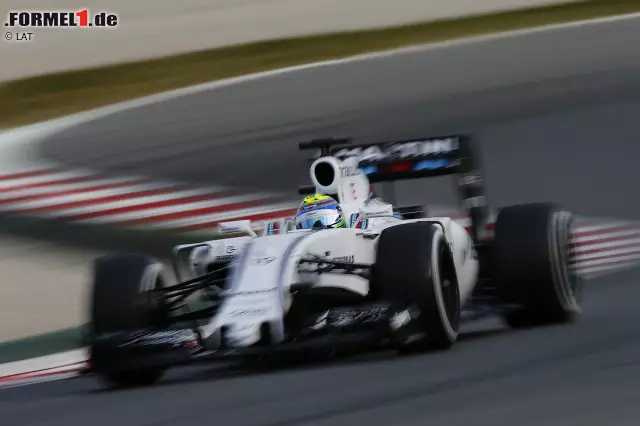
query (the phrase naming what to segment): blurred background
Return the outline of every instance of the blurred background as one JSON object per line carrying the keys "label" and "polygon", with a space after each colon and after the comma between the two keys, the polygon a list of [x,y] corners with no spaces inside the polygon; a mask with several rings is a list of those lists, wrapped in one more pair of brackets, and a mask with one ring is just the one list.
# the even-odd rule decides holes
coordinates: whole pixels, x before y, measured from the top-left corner
{"label": "blurred background", "polygon": [[[146,251],[167,260],[173,244],[215,238],[220,220],[252,219],[256,228],[291,215],[299,203],[298,186],[309,184],[307,153],[298,151],[297,142],[315,137],[350,136],[357,142],[373,142],[456,133],[470,134],[483,162],[488,200],[493,210],[514,203],[549,201],[561,203],[580,217],[575,238],[588,242],[580,266],[588,274],[613,274],[634,266],[640,257],[640,202],[636,201],[640,152],[638,148],[640,93],[639,19],[610,19],[597,24],[542,28],[538,27],[632,13],[640,9],[639,1],[468,0],[424,1],[213,0],[153,1],[2,0],[0,15],[7,23],[11,12],[90,11],[117,14],[117,28],[3,28],[14,40],[0,42],[0,363],[77,348],[86,315],[87,275],[92,258],[110,251]],[[397,194],[398,204],[425,204],[437,212],[460,212],[453,177],[399,183]],[[329,63],[247,79],[241,76],[320,61]],[[344,57],[437,42],[395,53],[344,61]],[[18,41],[18,34],[32,32],[31,41]],[[494,36],[502,31],[521,31],[509,37]],[[476,36],[475,41],[455,42],[451,40]]]}

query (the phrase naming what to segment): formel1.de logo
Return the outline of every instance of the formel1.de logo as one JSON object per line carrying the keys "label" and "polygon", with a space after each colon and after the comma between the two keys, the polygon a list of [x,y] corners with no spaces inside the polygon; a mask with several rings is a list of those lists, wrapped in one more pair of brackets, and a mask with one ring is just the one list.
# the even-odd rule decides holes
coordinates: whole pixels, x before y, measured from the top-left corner
{"label": "formel1.de logo", "polygon": [[92,15],[88,9],[78,11],[25,11],[15,10],[8,13],[5,23],[5,27],[16,28],[43,28],[41,27],[54,28],[87,27],[105,27],[110,28],[117,27],[119,23],[119,19],[117,14],[102,11]]}
{"label": "formel1.de logo", "polygon": [[[7,28],[15,29],[19,30],[23,29],[44,28],[60,28],[64,29],[75,28],[116,28],[119,24],[119,18],[117,14],[103,11],[93,14],[87,9],[76,11],[44,11],[22,10],[13,10],[8,12],[4,25]],[[30,32],[14,31],[5,32],[5,41],[32,41],[34,33]]]}

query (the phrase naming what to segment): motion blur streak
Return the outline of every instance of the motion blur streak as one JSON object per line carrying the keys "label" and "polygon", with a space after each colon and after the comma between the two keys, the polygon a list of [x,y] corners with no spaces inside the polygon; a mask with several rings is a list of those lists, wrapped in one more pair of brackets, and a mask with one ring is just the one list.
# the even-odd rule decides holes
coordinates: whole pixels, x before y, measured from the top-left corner
{"label": "motion blur streak", "polygon": [[[509,203],[550,199],[563,202],[583,219],[615,217],[613,222],[580,223],[575,236],[575,253],[588,257],[595,248],[581,243],[591,240],[613,251],[637,244],[635,230],[614,229],[640,217],[640,203],[637,197],[640,122],[637,117],[640,92],[639,25],[627,21],[420,53],[281,76],[208,93],[203,93],[108,117],[59,133],[44,143],[43,152],[63,164],[112,170],[125,175],[141,173],[164,179],[228,185],[293,192],[298,184],[306,183],[306,165],[297,152],[295,142],[321,134],[352,135],[357,139],[378,140],[457,132],[476,134],[481,145],[487,176],[488,197],[496,208]],[[637,398],[640,345],[640,289],[637,269],[590,280],[585,288],[582,319],[572,326],[512,332],[493,320],[464,331],[455,350],[432,354],[397,358],[384,355],[268,373],[233,368],[199,367],[175,370],[158,386],[121,392],[96,392],[99,387],[92,378],[55,382],[1,391],[0,416],[8,424],[59,426],[91,425],[166,425],[208,423],[269,426],[358,424],[520,426],[637,425],[640,414]],[[450,181],[410,186],[398,197],[412,203],[419,194],[449,206],[437,197],[451,192]],[[581,258],[590,269],[606,263],[606,259]],[[625,234],[628,246],[615,246]]]}

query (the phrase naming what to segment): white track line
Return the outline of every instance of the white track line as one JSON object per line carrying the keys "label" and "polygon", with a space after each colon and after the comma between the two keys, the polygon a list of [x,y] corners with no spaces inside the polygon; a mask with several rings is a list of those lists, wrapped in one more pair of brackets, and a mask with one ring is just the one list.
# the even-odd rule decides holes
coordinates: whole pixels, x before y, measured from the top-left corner
{"label": "white track line", "polygon": [[[140,203],[141,210],[119,211],[111,213],[99,207],[71,209],[67,211],[47,213],[47,215],[84,224],[100,224],[140,220],[159,221],[164,221],[163,215],[173,215],[182,218],[206,216],[202,211],[213,210],[218,211],[224,208],[229,209],[231,214],[238,215],[240,210],[247,209],[251,205],[260,206],[269,203],[262,196],[254,194],[248,194],[201,201],[184,203],[178,205],[154,207],[146,202]],[[88,218],[81,215],[88,215]]]}
{"label": "white track line", "polygon": [[627,250],[634,250],[640,247],[640,239],[630,239],[626,240],[622,240],[604,243],[600,242],[600,243],[582,246],[579,250],[569,250],[575,256],[584,256],[588,255],[594,251],[594,250],[605,251],[620,249]]}
{"label": "white track line", "polygon": [[640,237],[640,225],[636,225],[636,228],[627,227],[623,228],[613,227],[609,230],[605,230],[585,236],[581,236],[573,237],[572,239],[574,243],[582,244],[583,243],[590,243],[595,241],[604,240],[624,238],[631,238]]}
{"label": "white track line", "polygon": [[[622,264],[630,262],[635,262],[640,260],[640,253],[626,253],[628,254],[615,255],[611,257],[607,257],[599,259],[588,259],[579,262],[580,267],[587,268],[598,266],[611,265],[618,264]],[[603,255],[607,255],[604,252]]]}
{"label": "white track line", "polygon": [[144,188],[144,185],[151,185],[158,188],[164,186],[168,187],[170,184],[158,182],[149,182],[147,179],[143,180],[127,177],[120,177],[88,182],[71,183],[41,187],[21,189],[15,189],[11,191],[0,191],[0,203],[21,197],[54,197],[58,194],[64,192],[70,192],[82,194],[88,194],[95,188],[103,187],[107,185],[115,186],[116,185],[124,185],[128,188],[136,187],[140,187]]}
{"label": "white track line", "polygon": [[0,380],[7,377],[25,373],[26,372],[33,372],[63,368],[86,361],[88,357],[88,353],[86,348],[81,348],[63,352],[22,360],[0,364]]}
{"label": "white track line", "polygon": [[577,255],[573,257],[575,262],[582,262],[590,260],[602,258],[604,256],[622,256],[631,254],[636,252],[640,252],[640,244],[637,245],[620,249],[604,249],[598,246],[593,247],[594,251],[587,254]]}
{"label": "white track line", "polygon": [[[181,207],[188,208],[197,205],[213,205],[228,204],[234,202],[239,197],[225,196],[220,196],[210,191],[200,190],[181,190],[183,191],[168,192],[156,195],[147,195],[135,196],[136,192],[131,193],[131,198],[106,202],[98,202],[93,198],[87,198],[80,201],[83,204],[78,206],[72,205],[70,207],[63,204],[44,203],[50,211],[43,213],[58,216],[62,215],[67,216],[95,213],[97,214],[115,209],[124,209],[129,208],[142,209],[146,206],[160,206],[164,203],[170,205],[180,202],[177,208]],[[159,208],[154,208],[154,213],[159,214],[165,211]],[[245,198],[252,199],[259,198],[255,196],[245,196]],[[117,195],[126,196],[126,192]]]}
{"label": "white track line", "polygon": [[638,229],[640,225],[639,223],[626,220],[602,219],[605,222],[591,225],[578,226],[580,236],[587,236],[592,233],[597,232],[597,233],[604,232],[615,232],[616,229],[621,228],[634,229]]}
{"label": "white track line", "polygon": [[14,381],[0,382],[0,389],[9,389],[19,387],[32,385],[54,381],[74,378],[79,376],[81,374],[78,372],[69,372],[65,373],[62,373],[50,376],[36,377],[31,378],[27,379],[18,379]]}
{"label": "white track line", "polygon": [[602,249],[613,249],[622,247],[631,248],[640,244],[640,239],[636,238],[619,238],[612,241],[608,241],[604,239],[596,240],[585,242],[579,247],[570,249],[570,253],[577,255],[585,252],[589,252],[595,248]]}
{"label": "white track line", "polygon": [[[266,205],[265,206],[248,208],[220,213],[212,214],[194,215],[190,217],[156,222],[150,222],[144,226],[150,229],[171,228],[179,228],[192,226],[212,222],[217,222],[229,220],[235,220],[239,218],[262,215],[272,213],[279,213],[283,214],[282,219],[288,217],[283,212],[291,211],[297,207],[297,205],[293,206],[292,203],[285,202]],[[259,219],[255,222],[259,224],[262,220]],[[280,218],[275,218],[268,220],[276,220]]]}
{"label": "white track line", "polygon": [[0,194],[4,194],[13,191],[19,190],[23,188],[27,189],[32,186],[47,187],[54,185],[58,182],[65,185],[65,181],[73,180],[77,180],[77,183],[85,183],[94,181],[101,177],[95,173],[82,173],[72,170],[67,170],[50,175],[27,177],[18,179],[0,180]]}
{"label": "white track line", "polygon": [[[208,195],[212,198],[216,197],[216,193],[207,190],[187,189],[176,190],[160,185],[147,184],[123,188],[84,192],[76,192],[72,194],[50,198],[40,199],[32,201],[9,203],[0,199],[0,209],[7,211],[16,211],[36,209],[63,210],[70,213],[80,213],[89,211],[98,207],[102,209],[118,208],[138,205],[142,203],[147,204],[155,202],[173,200],[182,198]],[[76,207],[68,207],[79,205]]]}

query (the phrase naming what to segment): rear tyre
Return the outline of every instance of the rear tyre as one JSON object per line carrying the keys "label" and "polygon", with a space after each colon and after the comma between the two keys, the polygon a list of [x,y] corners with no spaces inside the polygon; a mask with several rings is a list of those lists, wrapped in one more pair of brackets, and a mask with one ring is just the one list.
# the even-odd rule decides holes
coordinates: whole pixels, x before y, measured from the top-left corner
{"label": "rear tyre", "polygon": [[441,350],[450,348],[457,340],[460,323],[460,300],[458,282],[451,252],[442,228],[438,223],[426,222],[416,222],[389,227],[382,232],[378,242],[376,262],[374,266],[371,284],[372,297],[378,300],[390,302],[396,312],[401,312],[415,307],[418,315],[415,321],[423,335],[416,340],[410,341],[399,336],[395,339],[396,347],[402,352],[413,352],[417,350]]}
{"label": "rear tyre", "polygon": [[139,254],[120,254],[104,256],[96,259],[93,266],[92,283],[93,287],[90,299],[90,362],[92,370],[105,382],[111,386],[134,386],[149,385],[160,379],[166,370],[162,368],[129,368],[125,370],[117,369],[118,359],[118,351],[108,342],[100,339],[111,333],[125,333],[149,328],[164,327],[168,321],[169,316],[163,299],[150,291],[166,284],[162,264],[152,257]]}
{"label": "rear tyre", "polygon": [[582,313],[579,305],[580,281],[579,276],[571,268],[569,246],[573,218],[571,214],[556,205],[547,203],[510,206],[501,210],[495,223],[495,279],[501,299],[506,303],[518,306],[503,315],[505,321],[510,327],[519,328],[568,323],[573,321]]}

